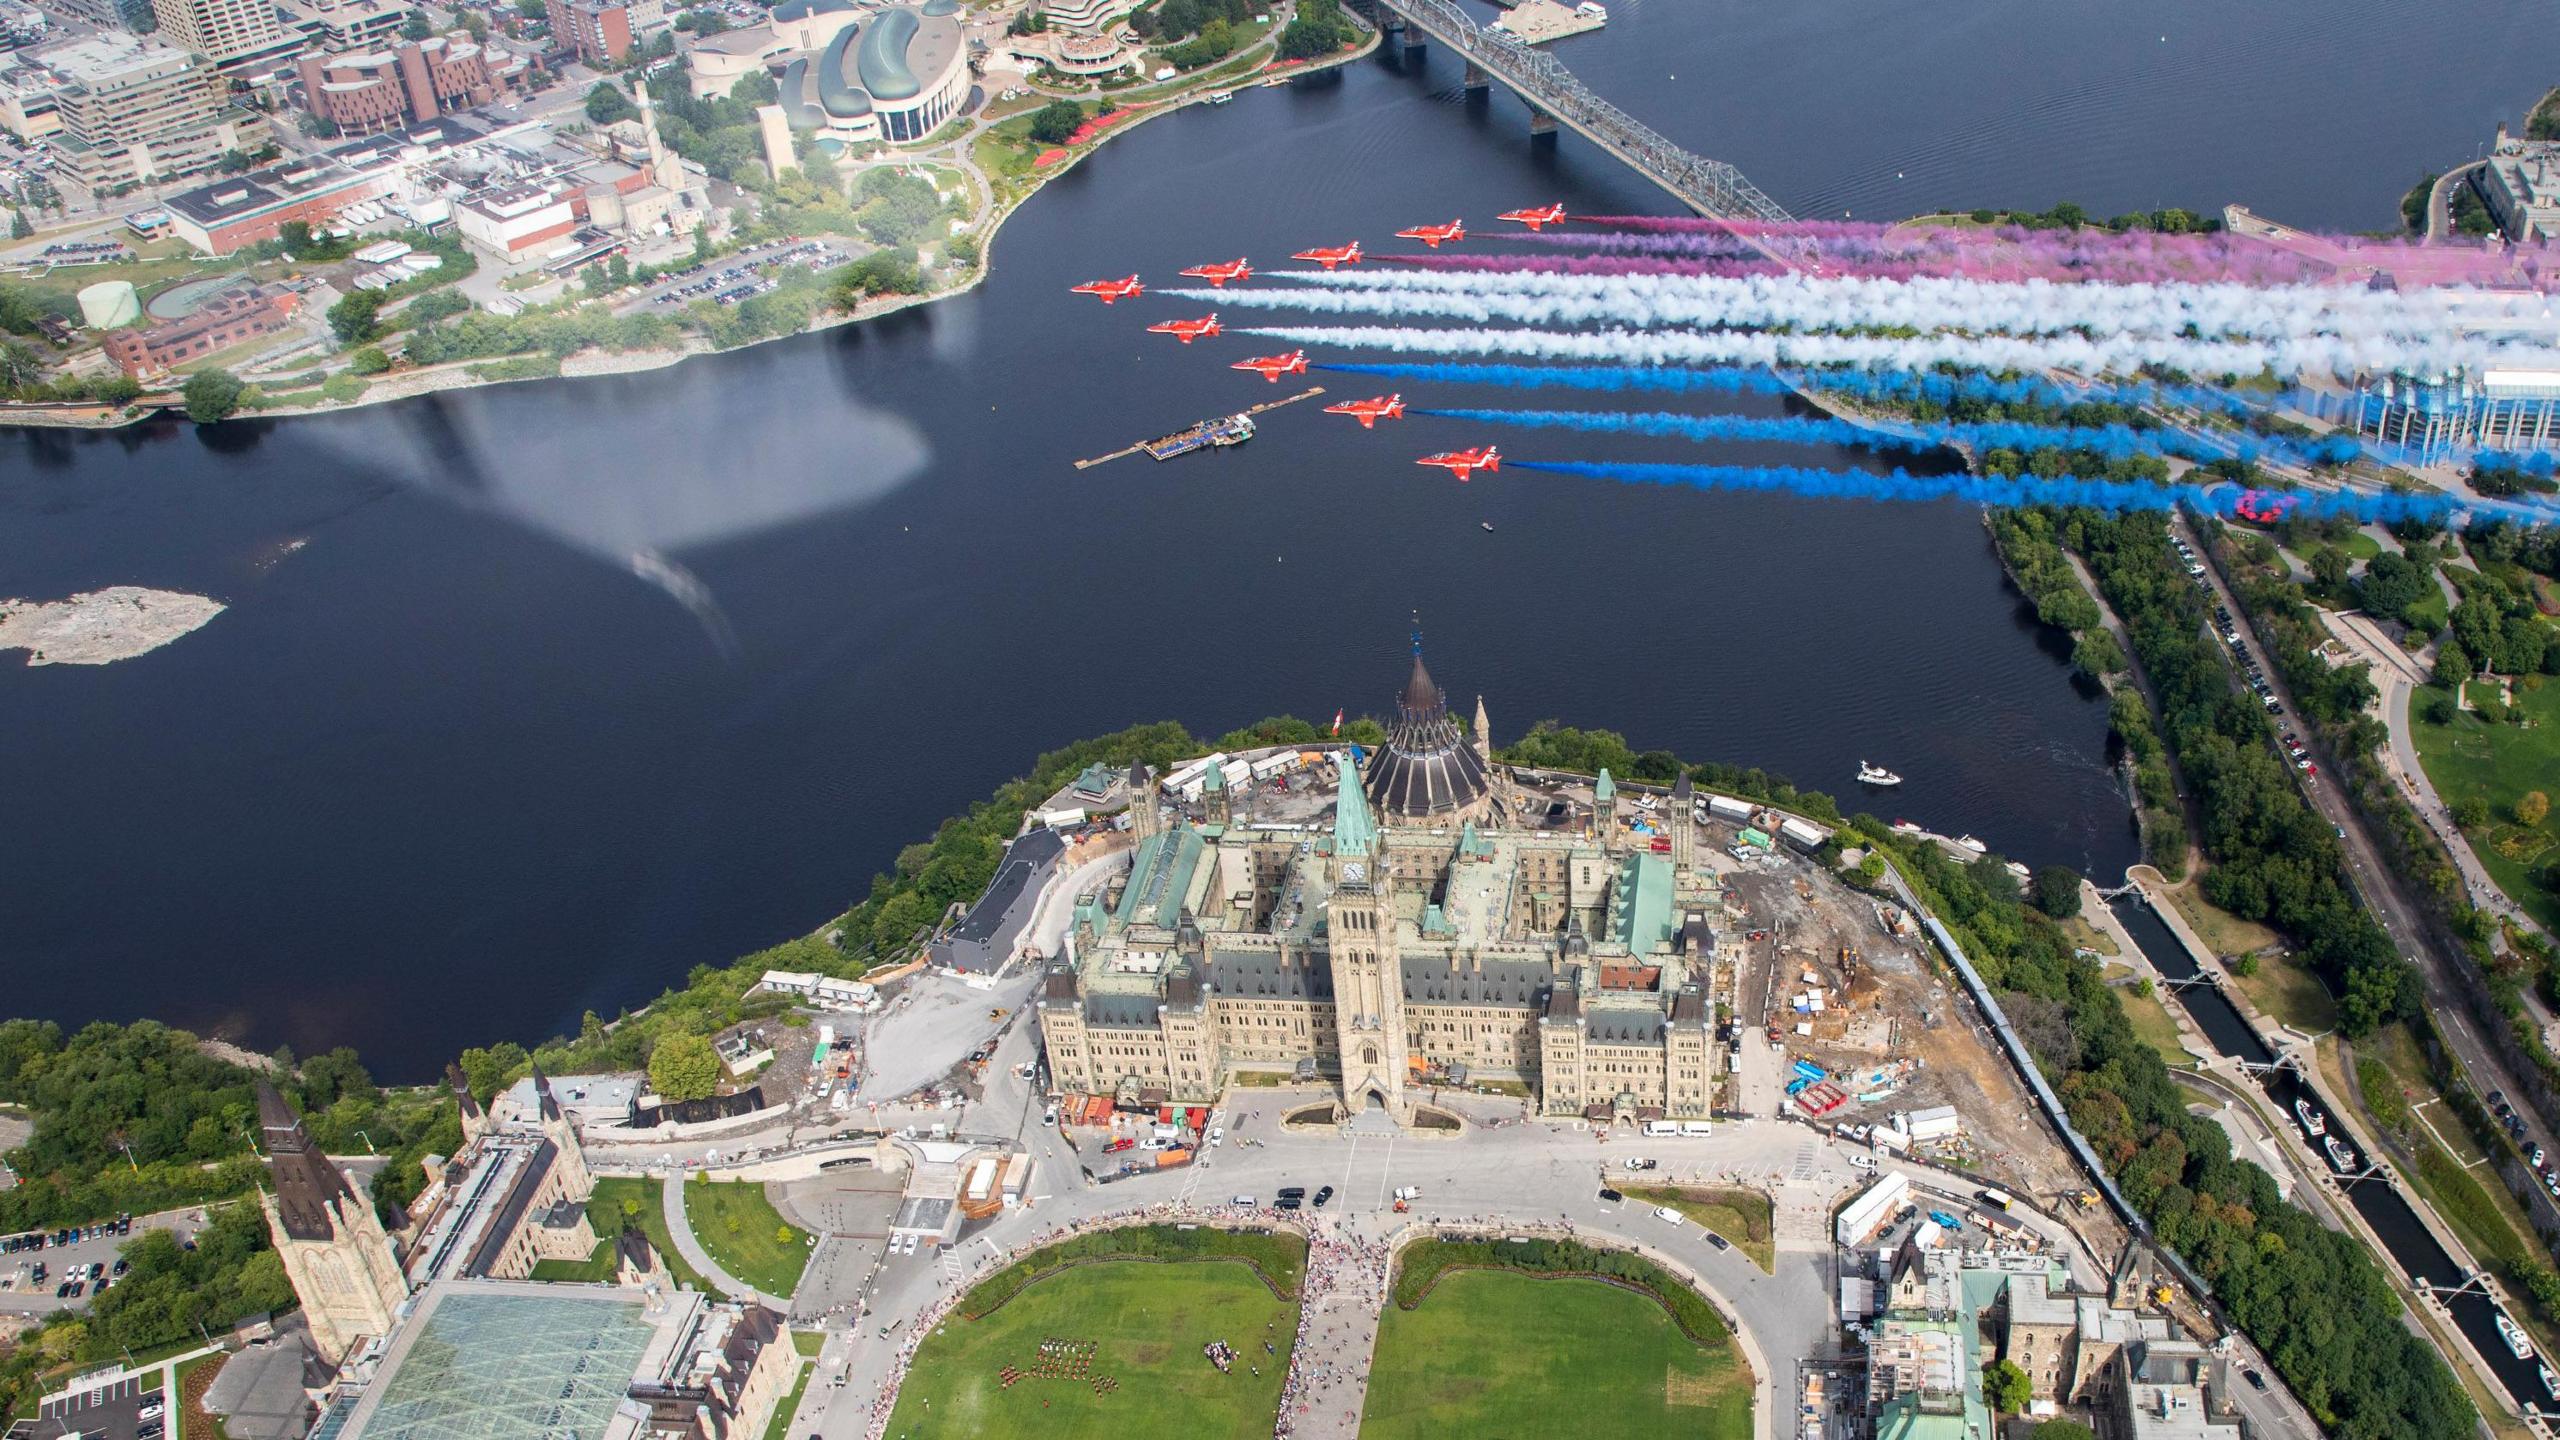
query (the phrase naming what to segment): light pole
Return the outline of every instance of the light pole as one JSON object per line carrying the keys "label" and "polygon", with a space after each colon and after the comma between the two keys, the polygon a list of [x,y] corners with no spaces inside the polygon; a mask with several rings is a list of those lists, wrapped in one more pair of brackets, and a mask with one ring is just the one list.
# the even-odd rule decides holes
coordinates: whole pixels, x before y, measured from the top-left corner
{"label": "light pole", "polygon": [[356,1133],[365,1141],[369,1155],[378,1155],[378,1151],[371,1140],[368,1132],[359,1129]]}

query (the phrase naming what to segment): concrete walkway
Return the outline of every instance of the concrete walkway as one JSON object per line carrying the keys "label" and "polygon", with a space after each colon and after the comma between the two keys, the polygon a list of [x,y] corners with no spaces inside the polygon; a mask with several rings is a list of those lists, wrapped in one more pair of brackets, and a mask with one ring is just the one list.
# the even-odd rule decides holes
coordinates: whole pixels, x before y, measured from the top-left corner
{"label": "concrete walkway", "polygon": [[772,1296],[735,1277],[711,1257],[692,1232],[684,1200],[684,1187],[688,1178],[686,1172],[680,1170],[668,1176],[662,1187],[663,1212],[669,1234],[679,1253],[700,1275],[733,1299],[753,1301],[786,1315],[791,1311],[790,1298]]}
{"label": "concrete walkway", "polygon": [[1311,1226],[1310,1251],[1301,1293],[1301,1319],[1283,1394],[1281,1422],[1294,1440],[1356,1440],[1364,1408],[1368,1378],[1386,1297],[1387,1245],[1384,1239],[1355,1224]]}

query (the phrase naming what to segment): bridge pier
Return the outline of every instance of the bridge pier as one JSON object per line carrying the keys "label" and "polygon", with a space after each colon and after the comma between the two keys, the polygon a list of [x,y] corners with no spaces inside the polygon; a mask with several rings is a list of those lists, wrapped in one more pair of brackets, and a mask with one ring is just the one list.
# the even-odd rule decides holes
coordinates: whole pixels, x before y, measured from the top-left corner
{"label": "bridge pier", "polygon": [[1487,71],[1473,59],[1466,61],[1462,83],[1464,90],[1470,97],[1486,94],[1489,90],[1491,77]]}
{"label": "bridge pier", "polygon": [[1530,134],[1533,138],[1553,136],[1557,132],[1558,122],[1551,114],[1533,104],[1530,108]]}

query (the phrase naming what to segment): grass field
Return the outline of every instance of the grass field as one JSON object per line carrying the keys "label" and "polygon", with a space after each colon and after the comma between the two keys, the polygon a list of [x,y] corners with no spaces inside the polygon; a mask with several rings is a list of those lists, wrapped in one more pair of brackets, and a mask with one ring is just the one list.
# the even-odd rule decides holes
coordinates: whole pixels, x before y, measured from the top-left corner
{"label": "grass field", "polygon": [[2172,1069],[2192,1069],[2197,1057],[2186,1050],[2181,1042],[2181,1033],[2167,1009],[2164,997],[2156,990],[2149,996],[2137,996],[2129,986],[2115,986],[2114,993],[2139,1038],[2158,1052]]}
{"label": "grass field", "polygon": [[1414,1311],[1388,1307],[1379,1337],[1361,1429],[1363,1440],[1434,1440],[1450,1436],[1503,1440],[1567,1433],[1605,1434],[1616,1440],[1678,1437],[1682,1440],[1741,1440],[1753,1433],[1752,1386],[1729,1341],[1703,1348],[1682,1334],[1653,1299],[1590,1279],[1544,1279],[1510,1272],[1472,1271],[1448,1274]]}
{"label": "grass field", "polygon": [[2449,807],[2471,799],[2483,803],[2492,817],[2491,824],[2467,833],[2482,862],[2501,889],[2547,927],[2560,928],[2560,900],[2535,881],[2534,874],[2560,856],[2560,837],[2551,818],[2530,829],[2514,822],[2514,805],[2529,790],[2560,791],[2560,685],[2546,683],[2536,691],[2517,686],[2516,700],[2531,722],[2527,725],[2491,724],[2468,712],[2456,714],[2451,725],[2439,726],[2426,722],[2424,701],[2411,705],[2413,738],[2430,780]]}
{"label": "grass field", "polygon": [[[1269,1437],[1296,1322],[1296,1305],[1278,1300],[1247,1266],[1230,1262],[1155,1263],[1116,1261],[1070,1268],[1037,1281],[980,1321],[951,1316],[920,1348],[887,1431],[910,1440],[974,1440],[978,1437],[1039,1435],[1044,1440],[1152,1440],[1156,1437]],[[1094,1346],[1088,1366],[1079,1378],[1024,1378],[1007,1388],[999,1375],[1008,1366],[1029,1373],[1048,1339]],[[1223,1339],[1239,1353],[1232,1371],[1221,1373],[1203,1355],[1202,1346]],[[1266,1335],[1278,1354],[1263,1353]]]}
{"label": "grass field", "polygon": [[1774,1269],[1773,1206],[1768,1196],[1752,1190],[1727,1187],[1620,1186],[1632,1201],[1675,1208],[1694,1222],[1728,1240],[1766,1272]]}
{"label": "grass field", "polygon": [[715,1261],[736,1278],[770,1295],[789,1296],[796,1288],[810,1256],[809,1235],[785,1221],[768,1200],[763,1183],[751,1181],[721,1182],[698,1180],[684,1186],[684,1204],[694,1236]]}
{"label": "grass field", "polygon": [[2240,919],[2210,904],[2198,893],[2194,884],[2190,883],[2169,890],[2172,902],[2198,936],[2218,957],[2251,953],[2279,943],[2280,937],[2269,927]]}
{"label": "grass field", "polygon": [[599,1178],[587,1206],[590,1225],[598,1236],[609,1239],[620,1234],[627,1218],[639,1227],[664,1268],[682,1285],[716,1296],[722,1294],[694,1270],[672,1244],[664,1218],[661,1182],[655,1179]]}
{"label": "grass field", "polygon": [[764,1435],[764,1440],[789,1440],[791,1426],[815,1367],[804,1360],[799,1366],[793,1385],[776,1407]]}
{"label": "grass field", "polygon": [[530,1276],[533,1281],[547,1283],[608,1283],[614,1279],[616,1271],[613,1240],[600,1239],[596,1249],[587,1259],[580,1261],[545,1259],[536,1262]]}
{"label": "grass field", "polygon": [[2258,958],[2253,973],[2244,977],[2235,973],[2231,978],[2261,1012],[2308,1034],[2336,1028],[2336,999],[2296,956],[2269,953]]}

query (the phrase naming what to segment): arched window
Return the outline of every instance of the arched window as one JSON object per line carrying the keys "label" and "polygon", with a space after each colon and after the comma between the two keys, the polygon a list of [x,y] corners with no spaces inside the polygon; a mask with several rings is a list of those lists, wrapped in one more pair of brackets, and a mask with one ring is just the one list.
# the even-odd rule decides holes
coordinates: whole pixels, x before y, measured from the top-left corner
{"label": "arched window", "polygon": [[1377,1047],[1373,1044],[1364,1046],[1363,1058],[1364,1064],[1375,1066],[1379,1061],[1379,1053]]}

